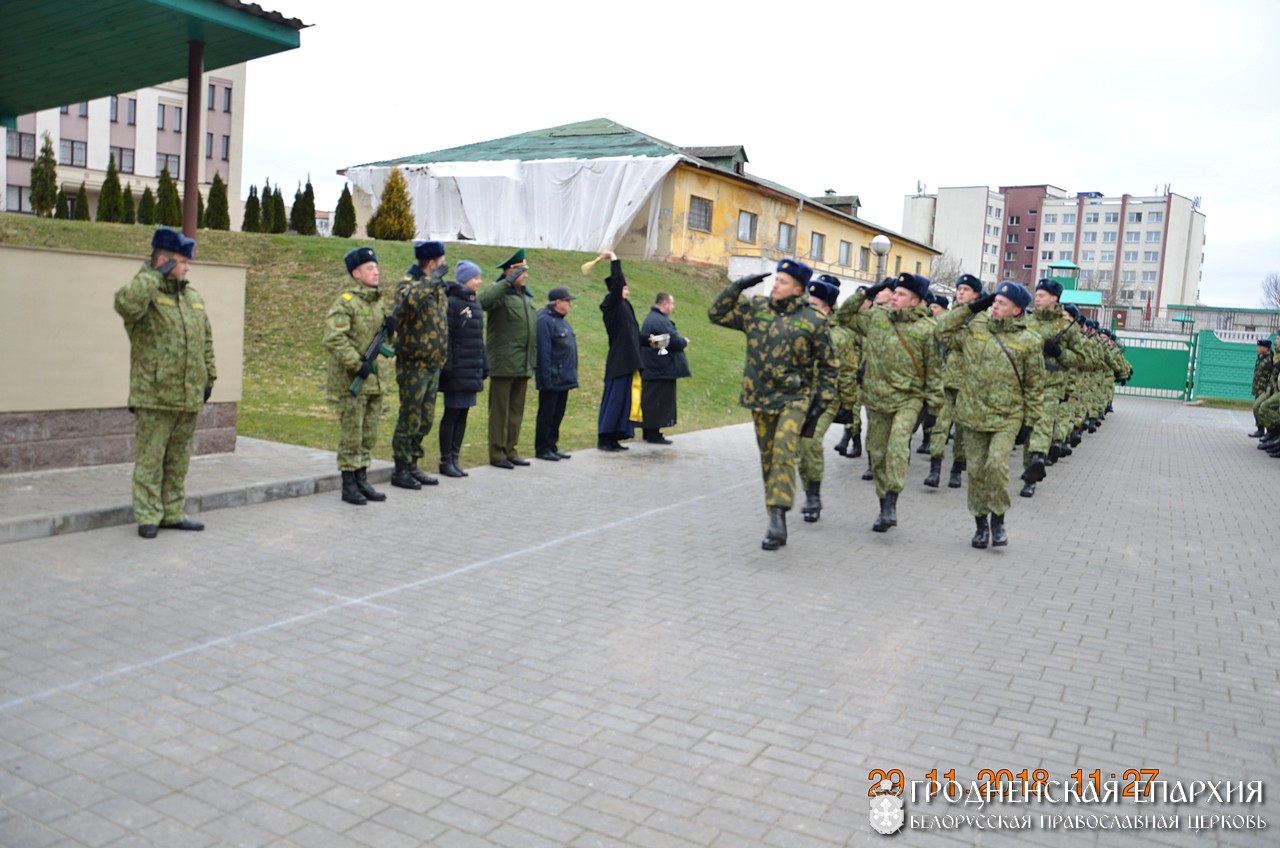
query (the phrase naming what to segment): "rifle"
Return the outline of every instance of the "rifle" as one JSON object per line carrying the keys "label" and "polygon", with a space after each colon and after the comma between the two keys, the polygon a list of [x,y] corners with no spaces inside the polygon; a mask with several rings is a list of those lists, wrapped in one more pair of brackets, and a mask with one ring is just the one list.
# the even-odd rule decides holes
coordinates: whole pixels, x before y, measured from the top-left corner
{"label": "rifle", "polygon": [[376,373],[376,360],[379,355],[390,358],[395,355],[395,350],[386,344],[387,328],[388,319],[394,320],[408,293],[409,290],[407,286],[401,293],[367,348],[362,357],[361,366],[349,388],[349,392],[354,396],[358,396],[366,376],[360,376],[359,371],[366,371],[370,373]]}

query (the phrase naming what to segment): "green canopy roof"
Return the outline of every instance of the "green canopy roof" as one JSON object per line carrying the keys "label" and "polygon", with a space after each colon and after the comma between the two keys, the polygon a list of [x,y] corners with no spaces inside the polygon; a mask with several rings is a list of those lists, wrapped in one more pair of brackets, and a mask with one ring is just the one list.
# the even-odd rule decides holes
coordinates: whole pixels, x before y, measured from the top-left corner
{"label": "green canopy roof", "polygon": [[12,128],[19,115],[188,77],[188,41],[204,41],[204,69],[220,68],[299,47],[302,22],[239,0],[4,0],[0,5],[0,123]]}
{"label": "green canopy roof", "polygon": [[1078,305],[1091,306],[1102,306],[1102,291],[1076,290],[1064,290],[1060,298],[1060,302],[1065,304],[1070,303]]}

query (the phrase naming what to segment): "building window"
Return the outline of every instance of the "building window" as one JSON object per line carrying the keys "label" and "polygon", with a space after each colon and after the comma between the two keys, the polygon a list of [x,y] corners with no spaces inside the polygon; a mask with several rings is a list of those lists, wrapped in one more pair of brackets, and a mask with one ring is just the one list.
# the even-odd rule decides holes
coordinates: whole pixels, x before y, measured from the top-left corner
{"label": "building window", "polygon": [[167,168],[172,179],[180,179],[180,156],[171,154],[157,154],[156,159],[156,169],[157,175],[162,171]]}
{"label": "building window", "polygon": [[1093,231],[1082,233],[1082,243],[1097,243],[1097,233]]}
{"label": "building window", "polygon": [[844,267],[851,266],[852,248],[852,244],[846,241],[839,242],[838,264]]}
{"label": "building window", "polygon": [[7,203],[6,210],[10,212],[17,212],[30,213],[34,211],[31,205],[30,198],[30,187],[22,186],[9,185],[7,188]]}
{"label": "building window", "polygon": [[1136,271],[1130,270],[1121,270],[1121,282],[1136,282]]}
{"label": "building window", "polygon": [[1119,223],[1119,211],[1109,212],[1104,213],[1104,223],[1110,224]]}
{"label": "building window", "polygon": [[206,137],[205,152],[206,158],[212,158],[213,152],[213,140],[214,136],[213,133],[206,133]]}
{"label": "building window", "polygon": [[165,129],[165,105],[161,103],[157,105],[157,129]]}
{"label": "building window", "polygon": [[1054,257],[1053,251],[1042,251],[1040,257],[1042,261],[1053,261]]}
{"label": "building window", "polygon": [[901,255],[895,255],[895,263],[894,272],[895,276],[901,274],[901,269],[902,259]]}
{"label": "building window", "polygon": [[35,144],[35,135],[31,133],[21,133],[11,130],[6,133],[6,157],[29,160],[34,160],[36,155]]}
{"label": "building window", "polygon": [[780,223],[778,234],[778,249],[785,252],[789,252],[793,249],[794,241],[794,228],[791,224],[785,223]]}
{"label": "building window", "polygon": [[1076,213],[1064,213],[1062,216],[1062,225],[1076,225],[1077,216]]}
{"label": "building window", "polygon": [[1056,233],[1047,231],[1042,234],[1042,238],[1043,242],[1048,243],[1055,243]]}
{"label": "building window", "polygon": [[1052,225],[1057,224],[1057,214],[1052,213],[1048,213],[1044,216],[1043,221],[1045,225]]}
{"label": "building window", "polygon": [[1133,291],[1130,289],[1125,289],[1120,291],[1119,296],[1120,300],[1133,300]]}
{"label": "building window", "polygon": [[1151,298],[1152,292],[1144,290],[1139,292],[1139,298],[1144,301],[1148,301],[1152,299]]}
{"label": "building window", "polygon": [[817,232],[812,232],[809,256],[811,260],[817,260],[822,261],[825,253],[825,235]]}
{"label": "building window", "polygon": [[[737,239],[742,242],[751,243],[756,243],[758,218],[756,214],[740,210],[738,221]],[[225,150],[228,145],[229,137],[223,135],[224,143],[224,161],[227,157]]]}
{"label": "building window", "polygon": [[1143,218],[1143,212],[1131,211],[1127,213],[1126,221],[1131,224],[1134,223],[1141,223]]}
{"label": "building window", "polygon": [[1010,262],[1015,261],[1016,256],[1013,251],[1007,251],[1004,256],[1004,262]]}
{"label": "building window", "polygon": [[1103,232],[1103,237],[1102,239],[1103,243],[1117,243],[1117,233],[1114,231]]}
{"label": "building window", "polygon": [[1106,263],[1114,263],[1115,259],[1115,251],[1100,251],[1100,261]]}
{"label": "building window", "polygon": [[1018,225],[1020,222],[1020,216],[1010,216],[1008,222],[1009,225]]}
{"label": "building window", "polygon": [[1032,209],[1029,209],[1027,215],[1032,216],[1037,215],[1039,210],[1035,208],[1031,208]]}
{"label": "building window", "polygon": [[127,105],[127,123],[130,125],[136,125],[136,114],[137,100],[133,98],[129,98]]}
{"label": "building window", "polygon": [[1095,252],[1090,250],[1086,250],[1081,252],[1081,262],[1095,262]]}
{"label": "building window", "polygon": [[174,114],[174,120],[173,131],[181,133],[182,129],[182,107],[178,106],[173,106]]}
{"label": "building window", "polygon": [[[222,161],[229,161],[230,143],[230,136],[226,135],[221,135],[221,157]],[[754,242],[754,225],[753,223],[752,232],[753,240]]]}
{"label": "building window", "polygon": [[1141,233],[1138,231],[1129,231],[1125,233],[1125,243],[1138,243],[1141,239]]}
{"label": "building window", "polygon": [[1015,244],[1019,242],[1019,235],[1015,233],[1009,233],[1006,237],[1006,242],[1010,244]]}
{"label": "building window", "polygon": [[64,105],[60,107],[60,114],[69,114],[69,106]]}
{"label": "building window", "polygon": [[1147,219],[1148,223],[1162,223],[1163,221],[1164,213],[1154,211],[1148,213]]}
{"label": "building window", "polygon": [[1074,243],[1074,232],[1064,232],[1060,234],[1059,242],[1065,244],[1070,244]]}
{"label": "building window", "polygon": [[712,208],[712,201],[695,196],[691,196],[690,201],[688,225],[691,229],[707,232],[711,232]]}
{"label": "building window", "polygon": [[1096,224],[1099,220],[1099,214],[1096,212],[1086,212],[1084,215],[1084,219],[1083,223],[1088,224]]}
{"label": "building window", "polygon": [[1074,255],[1074,251],[1060,251],[1058,255],[1059,260],[1066,261],[1073,261]]}
{"label": "building window", "polygon": [[117,147],[110,147],[110,155],[114,158],[118,171],[122,173],[130,174],[134,173],[134,149]]}
{"label": "building window", "polygon": [[1143,260],[1145,262],[1159,262],[1159,251],[1144,251]]}
{"label": "building window", "polygon": [[867,247],[859,247],[859,256],[858,269],[863,272],[869,271],[870,257],[870,249]]}
{"label": "building window", "polygon": [[1134,250],[1123,251],[1122,261],[1126,263],[1137,262],[1138,255],[1138,251]]}
{"label": "building window", "polygon": [[87,146],[86,142],[63,139],[60,142],[60,151],[59,164],[77,167],[85,167],[86,161]]}
{"label": "building window", "polygon": [[232,90],[230,86],[223,88],[223,107],[222,111],[229,114],[232,110]]}
{"label": "building window", "polygon": [[88,101],[83,101],[79,103],[78,112],[79,117],[88,117]]}
{"label": "building window", "polygon": [[1162,235],[1160,231],[1146,231],[1146,243],[1161,243]]}
{"label": "building window", "polygon": [[1113,272],[1108,269],[1106,270],[1099,270],[1097,273],[1097,280],[1101,283],[1110,283],[1113,279]]}
{"label": "building window", "polygon": [[1157,271],[1141,271],[1141,281],[1145,283],[1153,283],[1157,282]]}
{"label": "building window", "polygon": [[211,82],[208,86],[207,98],[208,102],[208,111],[215,111],[216,97],[216,85]]}
{"label": "building window", "polygon": [[109,120],[114,123],[118,121],[118,96],[112,95],[109,99]]}

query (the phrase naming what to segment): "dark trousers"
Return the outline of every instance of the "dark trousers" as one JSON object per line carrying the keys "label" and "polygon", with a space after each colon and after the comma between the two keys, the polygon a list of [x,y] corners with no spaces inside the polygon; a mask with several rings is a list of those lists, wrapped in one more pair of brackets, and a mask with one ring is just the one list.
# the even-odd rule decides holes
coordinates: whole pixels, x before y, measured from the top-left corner
{"label": "dark trousers", "polygon": [[557,451],[560,427],[566,411],[568,390],[563,391],[538,391],[538,406],[536,416],[535,449],[538,454]]}
{"label": "dark trousers", "polygon": [[517,446],[522,423],[529,378],[492,377],[490,381],[489,396],[489,417],[488,426],[490,462],[519,457]]}

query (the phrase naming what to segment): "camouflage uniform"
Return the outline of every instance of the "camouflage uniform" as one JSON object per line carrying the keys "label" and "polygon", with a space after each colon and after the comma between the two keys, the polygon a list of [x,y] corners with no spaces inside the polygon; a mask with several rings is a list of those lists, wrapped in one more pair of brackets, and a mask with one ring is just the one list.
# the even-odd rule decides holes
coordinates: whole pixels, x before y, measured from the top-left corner
{"label": "camouflage uniform", "polygon": [[352,396],[349,387],[361,366],[363,354],[384,323],[385,311],[381,302],[379,290],[349,279],[347,286],[327,312],[323,345],[330,354],[328,392],[339,406],[340,434],[338,450],[338,466],[341,471],[355,471],[368,467],[377,438],[384,388],[384,376],[380,371],[372,373],[365,379],[357,396]]}
{"label": "camouflage uniform", "polygon": [[745,332],[747,340],[740,404],[752,412],[765,489],[766,507],[789,510],[794,503],[796,455],[806,415],[815,403],[819,409],[829,409],[835,401],[838,369],[825,316],[809,305],[804,294],[774,301],[766,297],[741,297],[738,287],[731,284],[718,295],[707,312],[711,322]]}
{"label": "camouflage uniform", "polygon": [[1028,329],[1025,315],[966,324],[963,310],[954,310],[938,319],[938,331],[955,354],[959,353],[962,358],[955,417],[959,425],[964,428],[968,454],[968,506],[973,516],[1004,515],[1010,506],[1008,486],[1009,461],[1019,429],[1025,425],[1034,428],[1042,413],[1045,377],[1042,337]]}
{"label": "camouflage uniform", "polygon": [[1257,355],[1254,371],[1251,393],[1254,398],[1253,411],[1256,426],[1260,431],[1264,427],[1259,412],[1261,405],[1268,395],[1271,376],[1272,350],[1268,348]]}
{"label": "camouflage uniform", "polygon": [[882,499],[888,494],[901,492],[904,486],[910,448],[909,442],[923,408],[938,409],[942,404],[942,360],[935,339],[935,321],[928,307],[923,304],[895,311],[886,306],[875,306],[865,312],[859,310],[866,297],[865,291],[858,291],[844,302],[836,313],[835,324],[852,328],[863,341],[863,349],[866,353],[862,398],[868,412],[868,429],[866,445],[871,461],[877,496]]}
{"label": "camouflage uniform", "polygon": [[1043,412],[1024,451],[1024,467],[1030,463],[1030,456],[1034,453],[1048,454],[1051,442],[1065,440],[1069,432],[1069,423],[1065,416],[1064,399],[1067,393],[1068,374],[1081,368],[1087,361],[1084,338],[1074,320],[1064,312],[1058,303],[1048,309],[1025,313],[1027,328],[1041,337],[1042,341],[1052,339],[1061,350],[1057,356],[1044,355],[1045,379]]}
{"label": "camouflage uniform", "polygon": [[[799,472],[802,483],[806,486],[812,482],[821,482],[824,477],[823,441],[826,432],[839,409],[848,409],[858,414],[856,367],[853,351],[854,334],[847,328],[827,323],[838,370],[836,401],[824,410],[817,423],[813,437],[801,439],[799,451]],[[815,364],[815,378],[820,367]]]}
{"label": "camouflage uniform", "polygon": [[446,283],[440,278],[430,277],[416,264],[408,269],[397,287],[396,296],[404,299],[396,317],[398,326],[394,347],[396,351],[396,374],[399,396],[399,412],[392,440],[393,457],[397,463],[414,466],[424,454],[422,442],[432,429],[440,372],[448,357],[448,333]]}
{"label": "camouflage uniform", "polygon": [[134,278],[114,294],[114,309],[123,319],[131,345],[129,409],[134,413],[137,445],[132,491],[133,511],[138,525],[176,524],[185,520],[185,484],[199,411],[216,377],[211,328],[201,296],[189,286],[144,264]]}

